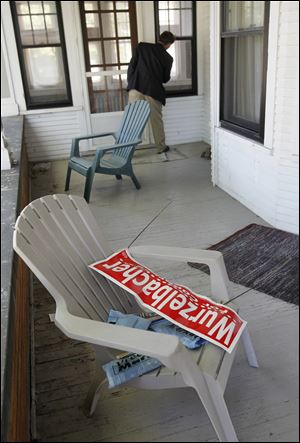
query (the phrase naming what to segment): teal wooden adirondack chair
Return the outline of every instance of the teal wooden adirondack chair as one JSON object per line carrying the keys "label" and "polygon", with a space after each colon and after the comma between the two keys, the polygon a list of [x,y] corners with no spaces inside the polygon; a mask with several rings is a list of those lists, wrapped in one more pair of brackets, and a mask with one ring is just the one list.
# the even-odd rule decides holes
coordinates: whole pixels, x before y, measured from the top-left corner
{"label": "teal wooden adirondack chair", "polygon": [[[150,115],[150,105],[145,101],[140,100],[126,105],[120,127],[117,133],[105,133],[74,138],[72,141],[71,152],[69,160],[65,187],[65,191],[69,190],[70,180],[72,169],[85,176],[86,178],[84,193],[85,200],[89,202],[94,175],[96,173],[115,175],[117,179],[122,179],[122,174],[131,177],[137,189],[140,189],[140,185],[133,171],[131,162],[136,146],[142,142],[141,137]],[[103,137],[105,136],[113,136],[115,139],[115,143],[111,145],[103,147],[97,149],[93,161],[80,157],[79,141],[95,138]]]}

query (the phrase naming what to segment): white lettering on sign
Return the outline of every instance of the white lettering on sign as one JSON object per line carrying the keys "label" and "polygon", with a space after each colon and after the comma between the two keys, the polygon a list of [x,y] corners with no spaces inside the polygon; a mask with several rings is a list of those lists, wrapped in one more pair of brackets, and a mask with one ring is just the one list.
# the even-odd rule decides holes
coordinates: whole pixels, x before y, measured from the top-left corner
{"label": "white lettering on sign", "polygon": [[191,333],[198,335],[230,352],[233,350],[246,324],[233,309],[213,301],[207,297],[193,292],[187,287],[174,284],[159,276],[133,259],[126,250],[122,250],[103,260],[89,266],[136,297],[138,301],[151,310]]}

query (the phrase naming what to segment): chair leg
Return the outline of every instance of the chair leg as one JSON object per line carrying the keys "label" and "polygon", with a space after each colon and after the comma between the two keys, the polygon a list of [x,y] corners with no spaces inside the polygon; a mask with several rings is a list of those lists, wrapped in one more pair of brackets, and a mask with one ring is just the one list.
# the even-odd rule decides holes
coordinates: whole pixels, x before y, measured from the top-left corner
{"label": "chair leg", "polygon": [[86,179],[84,193],[84,197],[87,202],[88,203],[89,203],[91,190],[92,189],[92,185],[94,177],[94,171],[90,169],[87,174]]}
{"label": "chair leg", "polygon": [[122,175],[116,175],[117,180],[121,180],[122,179]]}
{"label": "chair leg", "polygon": [[255,352],[250,336],[247,325],[242,334],[242,338],[245,351],[248,361],[248,362],[251,367],[255,367],[257,368],[259,367]]}
{"label": "chair leg", "polygon": [[69,189],[70,180],[72,169],[69,167],[68,167],[65,186],[65,191],[68,191]]}
{"label": "chair leg", "polygon": [[136,177],[134,173],[132,173],[131,178],[136,188],[136,189],[140,189],[141,187],[141,186]]}
{"label": "chair leg", "polygon": [[98,402],[101,396],[107,391],[108,391],[108,382],[106,378],[99,381],[99,377],[95,377],[95,378],[91,385],[85,400],[84,406],[84,410],[85,412],[88,416],[92,416],[94,413]]}
{"label": "chair leg", "polygon": [[[199,386],[194,386],[202,402],[214,428],[220,441],[223,442],[239,442],[229,414],[223,395],[221,388],[218,382],[210,376],[203,374],[203,379],[200,381]],[[203,383],[204,379],[207,383]]]}

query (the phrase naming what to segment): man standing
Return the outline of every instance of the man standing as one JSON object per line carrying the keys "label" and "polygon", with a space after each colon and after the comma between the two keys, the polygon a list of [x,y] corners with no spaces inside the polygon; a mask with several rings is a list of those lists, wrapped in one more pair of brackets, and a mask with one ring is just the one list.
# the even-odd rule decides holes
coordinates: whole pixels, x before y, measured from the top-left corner
{"label": "man standing", "polygon": [[159,154],[167,152],[170,148],[165,143],[165,138],[164,127],[162,117],[162,107],[166,102],[166,93],[163,84],[169,82],[173,59],[167,50],[175,41],[175,37],[170,31],[165,31],[160,35],[158,43],[154,44],[150,43],[139,43],[129,65],[127,76],[129,96],[129,102],[140,100],[145,100],[149,103],[151,111],[150,118],[154,139]]}

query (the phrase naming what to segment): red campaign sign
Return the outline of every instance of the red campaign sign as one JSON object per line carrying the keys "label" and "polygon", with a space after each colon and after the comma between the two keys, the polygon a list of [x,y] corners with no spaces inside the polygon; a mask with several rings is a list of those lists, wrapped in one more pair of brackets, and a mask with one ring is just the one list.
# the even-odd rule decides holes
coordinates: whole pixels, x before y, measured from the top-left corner
{"label": "red campaign sign", "polygon": [[187,287],[173,284],[156,274],[133,259],[127,250],[122,250],[103,260],[94,263],[88,266],[135,296],[144,306],[182,328],[213,343],[231,353],[238,341],[246,325],[246,321],[242,320],[235,311],[227,306],[214,302],[210,298],[194,293]]}

